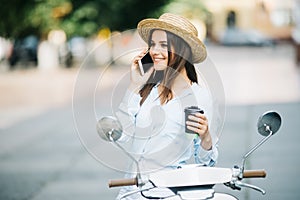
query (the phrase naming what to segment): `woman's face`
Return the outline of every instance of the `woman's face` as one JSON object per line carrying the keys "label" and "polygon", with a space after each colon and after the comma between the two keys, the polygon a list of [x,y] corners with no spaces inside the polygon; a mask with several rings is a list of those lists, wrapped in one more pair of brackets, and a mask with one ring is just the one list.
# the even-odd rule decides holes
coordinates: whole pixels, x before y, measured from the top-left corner
{"label": "woman's face", "polygon": [[167,38],[167,34],[165,31],[161,30],[156,30],[152,33],[152,37],[150,43],[150,48],[149,52],[151,57],[152,57],[154,64],[154,69],[157,70],[164,70],[167,68],[168,64],[168,49]]}

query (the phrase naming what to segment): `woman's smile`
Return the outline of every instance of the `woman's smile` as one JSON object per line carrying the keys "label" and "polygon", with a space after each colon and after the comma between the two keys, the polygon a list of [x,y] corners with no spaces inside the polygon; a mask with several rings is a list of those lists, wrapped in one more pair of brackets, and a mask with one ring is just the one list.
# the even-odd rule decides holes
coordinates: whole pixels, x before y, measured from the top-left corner
{"label": "woman's smile", "polygon": [[162,64],[164,64],[166,59],[163,57],[156,57],[156,55],[153,59],[154,64],[160,64],[162,61]]}

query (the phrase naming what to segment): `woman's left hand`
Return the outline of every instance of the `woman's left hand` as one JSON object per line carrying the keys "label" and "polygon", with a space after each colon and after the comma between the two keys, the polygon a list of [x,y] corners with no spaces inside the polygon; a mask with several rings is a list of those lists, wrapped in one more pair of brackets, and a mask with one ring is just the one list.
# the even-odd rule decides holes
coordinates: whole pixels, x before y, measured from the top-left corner
{"label": "woman's left hand", "polygon": [[195,113],[195,115],[189,115],[188,118],[190,120],[186,121],[187,127],[189,130],[193,131],[198,134],[201,140],[201,145],[204,149],[209,150],[212,148],[212,140],[211,136],[209,132],[208,121],[205,115],[200,113]]}

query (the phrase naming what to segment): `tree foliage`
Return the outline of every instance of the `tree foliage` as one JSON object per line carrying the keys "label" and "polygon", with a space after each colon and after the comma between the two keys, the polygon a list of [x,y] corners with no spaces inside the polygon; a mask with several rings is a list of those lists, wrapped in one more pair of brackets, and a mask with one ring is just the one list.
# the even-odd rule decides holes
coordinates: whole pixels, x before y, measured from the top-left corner
{"label": "tree foliage", "polygon": [[164,7],[164,11],[168,12],[173,11],[171,12],[176,13],[184,16],[190,18],[197,18],[200,20],[206,21],[210,20],[210,13],[207,9],[206,7],[201,0],[196,1],[184,0],[174,0],[166,6]]}
{"label": "tree foliage", "polygon": [[78,35],[83,36],[89,36],[97,32],[100,28],[107,27],[113,30],[117,30],[122,31],[128,29],[135,28],[139,20],[148,17],[156,17],[162,12],[162,8],[172,0],[154,0],[150,1],[132,0],[55,0],[0,0],[0,36],[9,37],[17,37],[31,33],[43,36],[53,29],[62,29],[66,32],[68,36]]}
{"label": "tree foliage", "polygon": [[0,0],[0,36],[9,37],[14,36],[18,36],[23,34],[27,34],[27,32],[36,32],[34,31],[32,26],[30,26],[27,20],[27,12],[31,9],[32,5],[34,2],[34,0],[30,0],[26,1],[22,0]]}

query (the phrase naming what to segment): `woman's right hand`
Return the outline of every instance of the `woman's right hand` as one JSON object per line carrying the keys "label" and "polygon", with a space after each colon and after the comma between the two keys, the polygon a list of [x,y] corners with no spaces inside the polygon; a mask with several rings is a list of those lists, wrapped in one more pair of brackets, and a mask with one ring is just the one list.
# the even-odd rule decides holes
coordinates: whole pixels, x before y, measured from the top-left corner
{"label": "woman's right hand", "polygon": [[142,59],[145,56],[147,52],[147,50],[145,50],[142,52],[133,59],[131,67],[131,75],[130,77],[131,83],[129,88],[137,93],[140,89],[140,87],[146,83],[152,73],[154,69],[153,67],[152,67],[142,76],[140,71],[138,61]]}

